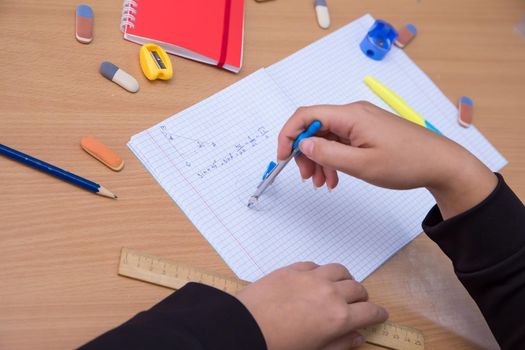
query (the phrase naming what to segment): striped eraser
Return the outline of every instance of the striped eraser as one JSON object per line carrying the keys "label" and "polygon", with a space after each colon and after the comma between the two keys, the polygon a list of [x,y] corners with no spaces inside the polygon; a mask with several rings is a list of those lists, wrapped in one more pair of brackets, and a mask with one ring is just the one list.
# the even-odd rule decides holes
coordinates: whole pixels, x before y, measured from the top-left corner
{"label": "striped eraser", "polygon": [[459,106],[458,121],[460,125],[464,127],[468,127],[472,124],[473,118],[473,104],[472,100],[468,97],[466,96],[462,96],[459,100]]}
{"label": "striped eraser", "polygon": [[90,43],[93,39],[93,19],[94,17],[92,8],[89,5],[82,4],[77,7],[76,12],[76,39],[80,42],[86,44]]}
{"label": "striped eraser", "polygon": [[405,26],[398,31],[398,37],[396,38],[395,45],[400,48],[404,48],[417,34],[417,30],[415,26],[412,24],[406,24]]}

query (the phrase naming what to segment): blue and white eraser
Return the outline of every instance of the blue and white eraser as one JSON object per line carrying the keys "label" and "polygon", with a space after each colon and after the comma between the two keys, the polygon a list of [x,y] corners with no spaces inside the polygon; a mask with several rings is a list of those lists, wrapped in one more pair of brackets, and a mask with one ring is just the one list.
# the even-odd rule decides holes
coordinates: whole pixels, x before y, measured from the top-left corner
{"label": "blue and white eraser", "polygon": [[134,93],[139,90],[139,84],[135,78],[115,65],[110,62],[105,61],[101,64],[100,68],[100,72],[103,76],[119,85],[128,91]]}
{"label": "blue and white eraser", "polygon": [[321,28],[326,29],[330,26],[330,17],[326,0],[315,0],[315,7],[317,19],[318,23]]}

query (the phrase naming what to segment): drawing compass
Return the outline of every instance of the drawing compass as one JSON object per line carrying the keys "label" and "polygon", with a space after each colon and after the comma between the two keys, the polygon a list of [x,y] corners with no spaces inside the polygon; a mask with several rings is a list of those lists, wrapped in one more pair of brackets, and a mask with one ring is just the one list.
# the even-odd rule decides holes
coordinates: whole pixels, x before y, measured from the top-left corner
{"label": "drawing compass", "polygon": [[258,202],[260,197],[266,190],[274,181],[276,177],[280,174],[285,167],[290,161],[292,159],[300,153],[299,144],[303,139],[310,137],[314,135],[319,131],[322,126],[321,122],[316,120],[317,121],[312,122],[306,131],[302,132],[293,143],[291,155],[286,159],[280,162],[276,163],[272,161],[269,165],[258,186],[254,194],[250,198],[248,202],[248,208],[253,208]]}

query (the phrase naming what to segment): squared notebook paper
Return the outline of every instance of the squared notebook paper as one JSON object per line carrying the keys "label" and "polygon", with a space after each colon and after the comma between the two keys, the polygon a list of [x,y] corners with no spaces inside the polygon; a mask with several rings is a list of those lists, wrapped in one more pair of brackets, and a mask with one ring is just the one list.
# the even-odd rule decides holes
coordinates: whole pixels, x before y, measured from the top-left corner
{"label": "squared notebook paper", "polygon": [[124,0],[121,21],[121,29],[124,33],[124,39],[141,44],[151,42],[163,47],[167,52],[190,59],[213,65],[235,72],[239,72],[242,64],[244,12],[244,0]]}
{"label": "squared notebook paper", "polygon": [[263,196],[257,210],[247,209],[247,202],[260,180],[269,162],[275,158],[278,134],[283,124],[298,106],[324,103],[343,104],[358,100],[366,100],[390,110],[363,82],[365,75],[373,75],[395,91],[448,137],[465,146],[494,171],[503,167],[507,162],[474,126],[468,129],[459,127],[456,121],[457,109],[403,51],[394,47],[384,61],[376,62],[365,57],[359,49],[359,43],[373,22],[373,17],[366,15],[268,68],[259,70],[228,88],[132,137],[128,146],[238,276],[243,279],[253,281],[277,268],[298,261],[314,261],[320,264],[338,262],[348,267],[357,280],[361,281],[421,232],[421,221],[434,203],[433,198],[424,190],[399,191],[382,189],[344,175],[336,189],[330,193],[323,189],[314,190],[310,182],[302,183],[298,170],[292,161]]}

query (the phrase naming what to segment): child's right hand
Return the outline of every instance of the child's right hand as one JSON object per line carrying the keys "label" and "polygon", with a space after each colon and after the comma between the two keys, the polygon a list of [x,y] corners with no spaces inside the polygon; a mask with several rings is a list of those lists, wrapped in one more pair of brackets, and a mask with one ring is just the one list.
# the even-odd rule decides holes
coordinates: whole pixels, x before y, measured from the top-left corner
{"label": "child's right hand", "polygon": [[337,170],[378,186],[397,189],[405,189],[425,187],[433,194],[445,219],[460,213],[478,204],[492,192],[497,183],[497,178],[487,167],[461,146],[446,138],[366,102],[358,102],[345,105],[324,105],[299,108],[285,124],[280,132],[278,146],[278,159],[288,158],[294,139],[315,120],[320,120],[323,126],[316,136],[302,141],[300,145],[302,155],[295,158],[304,179],[312,178],[314,186],[319,187],[326,183],[330,189],[336,187],[338,180]]}

